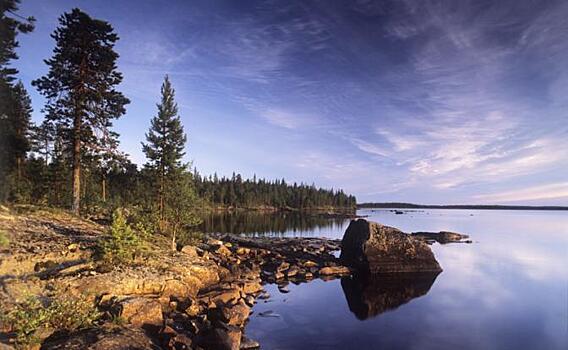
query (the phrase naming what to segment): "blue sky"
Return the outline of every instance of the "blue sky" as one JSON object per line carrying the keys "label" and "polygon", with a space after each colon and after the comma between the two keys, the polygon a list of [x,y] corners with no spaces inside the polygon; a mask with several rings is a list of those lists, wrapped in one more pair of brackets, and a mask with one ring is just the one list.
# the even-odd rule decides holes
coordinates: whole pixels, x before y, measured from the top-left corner
{"label": "blue sky", "polygon": [[29,84],[48,70],[42,60],[51,56],[54,41],[49,37],[61,13],[78,6],[92,16],[111,22],[121,39],[115,48],[120,55],[118,65],[125,78],[120,90],[132,101],[125,116],[114,124],[121,136],[121,147],[138,164],[145,162],[140,145],[159,100],[159,89],[165,74],[169,74],[176,91],[181,117],[188,135],[187,157],[202,173],[228,175],[235,171],[247,176],[278,178],[343,189],[358,196],[358,201],[404,201],[426,203],[568,204],[568,1],[527,0],[471,1],[284,1],[64,1],[23,0],[20,13],[37,17],[36,31],[20,38],[20,60],[15,64],[34,101],[34,120],[40,120],[44,101]]}

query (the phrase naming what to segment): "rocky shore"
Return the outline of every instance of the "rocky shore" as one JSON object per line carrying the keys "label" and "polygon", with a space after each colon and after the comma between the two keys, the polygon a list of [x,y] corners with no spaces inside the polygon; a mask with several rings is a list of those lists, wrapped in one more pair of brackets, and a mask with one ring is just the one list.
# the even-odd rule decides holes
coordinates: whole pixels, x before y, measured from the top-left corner
{"label": "rocky shore", "polygon": [[[0,230],[9,234],[10,247],[0,251],[1,307],[6,311],[32,294],[47,300],[55,298],[55,294],[88,300],[100,312],[100,316],[92,327],[71,332],[51,329],[42,334],[34,348],[49,349],[252,349],[260,347],[258,342],[245,336],[245,326],[255,303],[270,298],[263,285],[274,282],[282,293],[288,292],[288,283],[306,283],[318,277],[325,280],[349,276],[341,285],[350,292],[349,305],[361,319],[394,307],[426,292],[441,269],[426,244],[412,236],[361,219],[352,221],[343,241],[319,238],[251,238],[235,235],[209,235],[198,244],[183,246],[177,253],[160,247],[168,245],[156,242],[152,253],[129,265],[110,268],[98,265],[93,259],[95,243],[103,235],[104,227],[64,214],[41,211],[19,215],[4,209],[0,216]],[[370,272],[432,272],[435,276],[415,283],[406,279],[402,286],[394,282],[364,287],[359,276]],[[0,341],[12,347],[14,338],[9,324],[1,324]],[[378,296],[367,295],[378,289]],[[356,247],[355,241],[367,248]],[[358,256],[362,251],[369,255]]]}

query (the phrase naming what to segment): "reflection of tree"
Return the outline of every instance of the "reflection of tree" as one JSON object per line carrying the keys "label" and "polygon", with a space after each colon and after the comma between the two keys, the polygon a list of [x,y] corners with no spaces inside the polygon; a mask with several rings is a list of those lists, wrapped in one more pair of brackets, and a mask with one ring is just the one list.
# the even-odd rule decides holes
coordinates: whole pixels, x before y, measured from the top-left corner
{"label": "reflection of tree", "polygon": [[363,320],[377,316],[387,311],[397,308],[413,299],[427,294],[433,284],[439,273],[400,273],[398,274],[388,274],[372,276],[354,276],[342,278],[341,283],[349,308],[355,315],[358,319]]}
{"label": "reflection of tree", "polygon": [[331,218],[315,215],[308,215],[300,213],[271,213],[271,214],[251,212],[236,212],[230,213],[225,212],[221,213],[212,213],[203,216],[203,222],[200,229],[205,232],[244,234],[263,236],[268,235],[282,236],[285,232],[302,232],[325,228],[332,229],[337,227],[341,227],[346,219],[340,218]]}

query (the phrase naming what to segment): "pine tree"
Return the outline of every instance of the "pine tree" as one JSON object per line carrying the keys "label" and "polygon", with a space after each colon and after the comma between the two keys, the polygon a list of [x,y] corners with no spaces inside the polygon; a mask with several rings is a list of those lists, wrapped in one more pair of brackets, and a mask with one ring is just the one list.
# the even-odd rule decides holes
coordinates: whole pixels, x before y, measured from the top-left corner
{"label": "pine tree", "polygon": [[[21,115],[16,115],[22,106],[22,96],[20,96],[21,91],[19,87],[13,85],[13,81],[17,78],[15,76],[18,72],[15,68],[10,67],[10,63],[18,58],[16,51],[18,46],[17,35],[20,33],[28,33],[33,30],[34,17],[24,18],[16,12],[18,11],[19,0],[0,0],[0,178],[5,180],[0,184],[0,200],[5,199],[6,195],[9,191],[9,181],[6,180],[20,159],[19,173],[21,173],[22,166],[20,157],[22,148],[18,147],[24,145],[20,143],[22,139],[16,135],[18,127],[14,122],[18,122]],[[18,142],[17,146],[12,142]]]}
{"label": "pine tree", "polygon": [[178,112],[178,108],[175,99],[175,93],[167,75],[161,88],[161,102],[157,105],[158,113],[151,121],[151,127],[146,136],[147,143],[142,143],[143,151],[148,159],[146,166],[154,175],[154,188],[156,188],[159,225],[158,226],[163,233],[170,233],[172,240],[172,249],[176,249],[176,238],[182,227],[195,225],[197,219],[191,215],[196,198],[192,184],[191,175],[187,170],[188,164],[183,164],[182,159],[185,154],[184,149],[187,138],[184,132]]}
{"label": "pine tree", "polygon": [[49,73],[31,83],[48,99],[45,109],[48,119],[62,125],[69,130],[72,156],[72,209],[77,215],[80,211],[81,197],[81,162],[84,152],[99,141],[97,135],[106,132],[112,125],[112,120],[121,117],[125,112],[125,106],[130,101],[114,88],[122,81],[122,75],[117,71],[116,62],[118,55],[113,49],[118,38],[109,22],[95,19],[78,9],[74,9],[69,13],[64,13],[59,19],[59,26],[52,35],[56,42],[53,56],[44,62],[49,66]]}

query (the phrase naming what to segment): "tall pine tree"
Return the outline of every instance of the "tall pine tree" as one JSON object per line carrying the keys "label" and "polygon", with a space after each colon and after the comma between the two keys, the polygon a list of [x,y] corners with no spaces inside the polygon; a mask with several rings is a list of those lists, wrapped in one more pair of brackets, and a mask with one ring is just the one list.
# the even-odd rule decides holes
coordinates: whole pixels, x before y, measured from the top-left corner
{"label": "tall pine tree", "polygon": [[10,189],[10,181],[6,180],[13,172],[18,163],[17,174],[21,174],[22,149],[27,152],[25,142],[21,142],[23,134],[17,136],[17,132],[21,130],[22,122],[29,121],[26,117],[26,113],[21,113],[29,104],[29,98],[20,84],[14,86],[13,82],[16,78],[17,70],[9,65],[18,58],[16,51],[18,46],[17,35],[21,33],[27,33],[33,30],[34,17],[23,18],[18,12],[19,0],[0,0],[0,176],[3,180],[0,184],[0,200],[4,200]]}
{"label": "tall pine tree", "polygon": [[53,57],[44,62],[49,66],[49,74],[34,81],[33,84],[48,100],[45,107],[47,118],[61,125],[69,131],[72,155],[72,209],[74,213],[79,214],[81,199],[81,159],[86,150],[99,142],[97,135],[106,133],[112,125],[112,120],[121,117],[125,112],[125,106],[130,101],[114,88],[122,81],[122,75],[117,71],[116,62],[118,55],[113,49],[118,38],[109,22],[95,19],[78,9],[74,9],[69,13],[64,13],[59,19],[59,26],[52,35],[56,42]]}
{"label": "tall pine tree", "polygon": [[187,170],[188,165],[183,163],[182,159],[185,154],[184,149],[187,138],[184,132],[178,112],[178,108],[174,99],[175,93],[167,75],[161,88],[161,102],[157,105],[158,113],[151,121],[150,131],[146,135],[147,143],[142,143],[143,151],[148,159],[146,166],[154,175],[154,187],[156,191],[159,226],[161,232],[170,234],[172,241],[172,249],[176,249],[176,237],[184,226],[193,226],[199,222],[193,212],[197,198],[193,189],[191,175]]}

